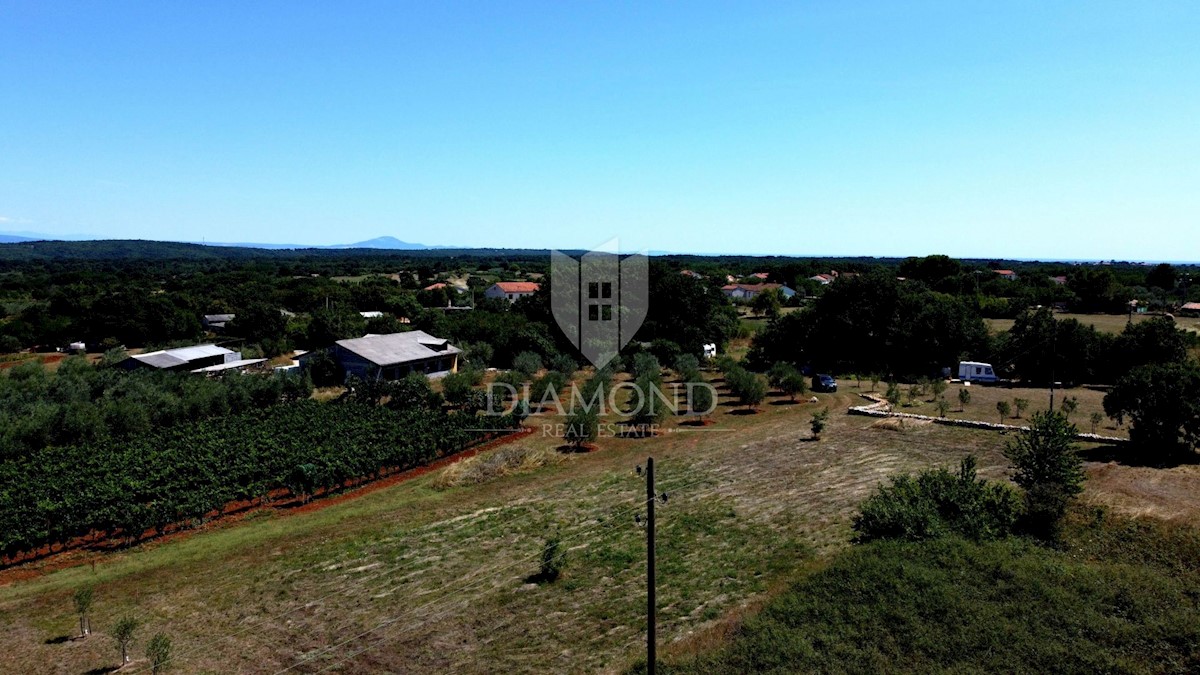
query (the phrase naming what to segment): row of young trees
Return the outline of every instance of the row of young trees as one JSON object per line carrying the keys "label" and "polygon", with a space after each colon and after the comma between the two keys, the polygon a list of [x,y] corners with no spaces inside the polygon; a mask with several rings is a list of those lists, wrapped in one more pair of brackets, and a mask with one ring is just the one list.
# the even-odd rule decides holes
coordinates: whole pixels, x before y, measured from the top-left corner
{"label": "row of young trees", "polygon": [[478,416],[425,407],[398,409],[351,400],[337,405],[306,400],[130,436],[119,441],[106,439],[86,444],[45,448],[25,456],[0,463],[0,553],[10,555],[50,544],[62,544],[92,532],[138,540],[146,530],[200,519],[232,502],[261,498],[280,487],[302,496],[342,486],[348,481],[377,475],[382,469],[416,467],[481,439],[483,428],[514,428],[519,422],[512,416]]}

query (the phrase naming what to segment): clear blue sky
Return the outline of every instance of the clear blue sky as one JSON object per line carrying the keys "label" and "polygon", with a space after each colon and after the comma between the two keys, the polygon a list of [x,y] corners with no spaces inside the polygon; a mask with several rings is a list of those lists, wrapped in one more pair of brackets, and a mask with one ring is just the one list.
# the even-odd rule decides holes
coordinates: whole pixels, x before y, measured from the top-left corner
{"label": "clear blue sky", "polygon": [[162,239],[333,244],[389,235],[409,241],[470,246],[587,247],[619,236],[625,249],[750,253],[902,255],[940,252],[962,256],[1200,260],[1200,2],[938,2],[817,3],[395,2],[0,2],[0,230]]}

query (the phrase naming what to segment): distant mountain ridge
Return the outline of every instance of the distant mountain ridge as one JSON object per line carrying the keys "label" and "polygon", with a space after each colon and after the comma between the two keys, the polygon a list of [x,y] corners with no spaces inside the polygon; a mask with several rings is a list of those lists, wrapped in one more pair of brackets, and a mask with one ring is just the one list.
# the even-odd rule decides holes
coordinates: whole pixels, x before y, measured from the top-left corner
{"label": "distant mountain ridge", "polygon": [[[369,249],[392,250],[420,250],[457,248],[449,246],[431,246],[426,244],[406,242],[391,236],[382,236],[356,243],[319,246],[308,244],[277,244],[242,242],[178,242],[221,247],[252,248],[271,250],[306,249]],[[113,239],[102,237],[58,236],[27,232],[18,233],[0,233],[0,243],[19,243],[37,241],[109,241]]]}

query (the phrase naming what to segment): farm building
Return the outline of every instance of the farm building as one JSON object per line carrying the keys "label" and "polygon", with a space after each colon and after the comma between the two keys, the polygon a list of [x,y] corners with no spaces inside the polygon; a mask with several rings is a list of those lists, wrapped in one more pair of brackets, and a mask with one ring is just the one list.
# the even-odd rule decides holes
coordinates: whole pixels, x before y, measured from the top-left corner
{"label": "farm building", "polygon": [[1200,316],[1200,302],[1189,302],[1180,306],[1177,313],[1184,316]]}
{"label": "farm building", "polygon": [[503,299],[514,302],[518,299],[530,296],[537,292],[540,288],[539,283],[529,282],[497,282],[485,290],[484,294],[486,298]]}
{"label": "farm building", "polygon": [[722,292],[728,297],[735,300],[751,300],[764,290],[775,289],[779,290],[784,299],[789,299],[793,297],[796,292],[788,287],[780,284],[770,283],[763,283],[761,284],[730,284],[722,287]]}
{"label": "farm building", "polygon": [[[381,335],[369,335],[364,337],[337,341],[328,352],[348,375],[354,375],[363,379],[380,378],[393,380],[402,378],[413,371],[435,377],[457,371],[459,350],[446,340],[418,330],[414,331]],[[301,366],[307,367],[307,362],[317,352],[310,352],[300,357]]]}
{"label": "farm building", "polygon": [[262,362],[265,359],[241,359],[241,353],[211,344],[203,344],[188,347],[150,352],[130,356],[119,365],[127,370],[146,369],[154,369],[181,372],[208,373],[241,368]]}

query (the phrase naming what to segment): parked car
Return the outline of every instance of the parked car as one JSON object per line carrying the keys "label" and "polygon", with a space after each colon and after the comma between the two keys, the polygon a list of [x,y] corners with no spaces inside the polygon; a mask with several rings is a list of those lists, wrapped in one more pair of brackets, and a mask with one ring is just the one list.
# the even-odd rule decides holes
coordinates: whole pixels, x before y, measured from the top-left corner
{"label": "parked car", "polygon": [[818,392],[836,392],[838,387],[836,380],[830,374],[815,374],[812,379],[812,390]]}

